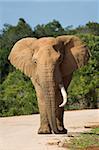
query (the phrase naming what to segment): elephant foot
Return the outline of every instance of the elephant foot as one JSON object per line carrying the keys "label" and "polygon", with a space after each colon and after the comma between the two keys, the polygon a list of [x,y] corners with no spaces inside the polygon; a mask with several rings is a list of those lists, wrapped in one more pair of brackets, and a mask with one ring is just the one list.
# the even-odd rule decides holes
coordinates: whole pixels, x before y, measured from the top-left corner
{"label": "elephant foot", "polygon": [[65,129],[63,125],[58,125],[58,130],[61,132],[58,134],[67,134],[67,129]]}
{"label": "elephant foot", "polygon": [[38,134],[52,134],[51,129],[48,127],[42,127],[44,128],[40,127],[38,131]]}
{"label": "elephant foot", "polygon": [[68,130],[64,128],[64,129],[60,131],[62,135],[63,134],[67,134]]}
{"label": "elephant foot", "polygon": [[58,130],[58,132],[54,132],[54,134],[67,134],[67,129],[64,128],[63,130]]}

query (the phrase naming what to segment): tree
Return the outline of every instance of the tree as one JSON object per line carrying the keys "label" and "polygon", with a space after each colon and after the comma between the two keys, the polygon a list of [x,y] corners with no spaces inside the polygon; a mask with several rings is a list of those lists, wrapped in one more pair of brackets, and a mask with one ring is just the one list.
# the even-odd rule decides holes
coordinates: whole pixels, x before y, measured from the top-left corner
{"label": "tree", "polygon": [[77,33],[82,34],[90,34],[94,35],[99,36],[99,23],[93,22],[88,22],[86,25],[77,27],[75,30],[76,33],[79,34]]}
{"label": "tree", "polygon": [[9,71],[10,69],[10,71],[13,70],[13,66],[12,68],[10,64],[8,61],[8,56],[11,50],[11,49],[16,42],[17,41],[21,39],[22,38],[27,37],[31,37],[33,36],[33,32],[30,26],[26,23],[24,19],[20,18],[18,24],[16,26],[12,26],[7,24],[5,24],[0,36],[0,84],[3,80],[4,82],[4,80],[7,75]]}
{"label": "tree", "polygon": [[89,28],[89,32],[93,34],[94,35],[95,35],[99,36],[99,23],[93,22],[89,22],[86,24],[86,28],[87,26]]}
{"label": "tree", "polygon": [[55,20],[52,20],[54,21],[47,23],[49,24],[43,25],[37,25],[34,29],[35,37],[39,38],[42,37],[47,36],[45,37],[50,36],[54,36],[55,37],[59,35],[65,34],[65,30],[64,30],[59,22]]}

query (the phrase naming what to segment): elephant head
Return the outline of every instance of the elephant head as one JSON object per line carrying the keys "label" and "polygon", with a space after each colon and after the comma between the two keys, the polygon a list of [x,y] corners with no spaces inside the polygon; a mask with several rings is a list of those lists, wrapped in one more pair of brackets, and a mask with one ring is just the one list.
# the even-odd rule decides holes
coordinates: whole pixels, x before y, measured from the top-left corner
{"label": "elephant head", "polygon": [[9,56],[9,59],[11,63],[12,64],[18,69],[20,69],[26,75],[31,78],[32,81],[35,87],[37,92],[38,92],[38,87],[39,87],[43,94],[46,108],[46,110],[48,121],[52,130],[56,133],[60,133],[60,132],[57,126],[56,119],[56,110],[55,108],[57,104],[56,104],[57,99],[56,101],[57,89],[60,89],[63,99],[62,105],[61,103],[59,103],[59,107],[63,107],[66,103],[67,99],[67,94],[65,89],[64,84],[63,78],[68,75],[72,74],[75,70],[86,64],[89,58],[88,48],[81,41],[78,37],[74,36],[60,36],[56,38],[50,37],[46,37],[38,39],[34,38],[25,38],[18,41],[14,46]]}

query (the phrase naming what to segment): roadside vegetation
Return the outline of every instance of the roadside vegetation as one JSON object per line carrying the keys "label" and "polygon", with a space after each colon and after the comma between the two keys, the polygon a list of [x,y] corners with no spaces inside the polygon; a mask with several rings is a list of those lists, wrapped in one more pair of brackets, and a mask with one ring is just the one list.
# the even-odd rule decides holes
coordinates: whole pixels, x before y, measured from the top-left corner
{"label": "roadside vegetation", "polygon": [[67,143],[67,141],[65,142],[63,147],[67,147],[71,150],[99,150],[99,128],[98,127],[94,129],[93,128],[90,132],[86,133],[83,133],[76,137],[71,138]]}
{"label": "roadside vegetation", "polygon": [[61,35],[76,35],[80,37],[86,43],[90,50],[90,54],[91,56],[88,64],[84,67],[74,73],[74,76],[72,81],[68,90],[68,103],[66,107],[64,108],[67,110],[79,109],[92,108],[98,108],[99,106],[99,77],[98,79],[99,71],[99,24],[95,22],[89,22],[85,25],[84,26],[80,26],[74,29],[72,26],[66,26],[66,28],[63,28],[59,22],[55,20],[46,24],[38,25],[33,29],[30,26],[23,18],[20,18],[16,26],[8,25],[10,24],[5,24],[3,28],[0,32],[0,116],[9,116],[27,114],[39,113],[37,102],[37,100],[34,88],[31,82],[28,77],[27,77],[19,71],[18,71],[12,66],[8,60],[8,56],[14,44],[19,40],[25,37],[34,37],[38,38],[46,36],[51,36],[55,37]]}

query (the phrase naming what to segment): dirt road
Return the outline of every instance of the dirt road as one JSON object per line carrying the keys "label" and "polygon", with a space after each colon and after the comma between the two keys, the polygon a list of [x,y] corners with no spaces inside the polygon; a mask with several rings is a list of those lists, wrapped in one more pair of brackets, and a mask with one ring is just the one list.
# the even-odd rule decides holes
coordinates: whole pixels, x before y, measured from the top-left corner
{"label": "dirt road", "polygon": [[[37,131],[39,127],[39,115],[32,115],[28,116],[11,117],[1,118],[0,119],[0,150],[63,150],[65,149],[56,145],[49,145],[48,143],[52,142],[53,141],[61,141],[65,139],[66,138],[68,138],[67,135],[57,135],[53,134],[49,135],[39,135],[38,136]],[[64,119],[65,126],[68,130],[69,134],[71,132],[73,133],[78,132],[82,132],[88,130],[83,127],[86,125],[90,125],[99,124],[99,110],[93,109],[94,110],[89,110],[73,111],[69,111],[65,112]]]}

